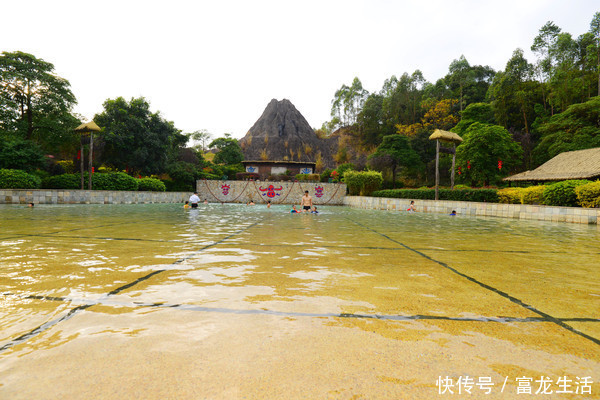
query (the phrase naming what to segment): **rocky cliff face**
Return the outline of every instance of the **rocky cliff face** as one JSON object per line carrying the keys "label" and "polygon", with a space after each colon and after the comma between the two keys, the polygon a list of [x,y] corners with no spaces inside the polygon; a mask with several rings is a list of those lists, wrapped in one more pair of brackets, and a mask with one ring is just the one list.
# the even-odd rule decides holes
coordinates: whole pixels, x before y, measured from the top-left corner
{"label": "rocky cliff face", "polygon": [[322,140],[317,137],[314,131],[306,120],[290,101],[286,99],[280,101],[272,99],[261,116],[240,141],[241,146],[246,160],[281,161],[305,161],[318,162],[319,156],[322,161],[324,167],[334,167],[332,144],[327,140]]}

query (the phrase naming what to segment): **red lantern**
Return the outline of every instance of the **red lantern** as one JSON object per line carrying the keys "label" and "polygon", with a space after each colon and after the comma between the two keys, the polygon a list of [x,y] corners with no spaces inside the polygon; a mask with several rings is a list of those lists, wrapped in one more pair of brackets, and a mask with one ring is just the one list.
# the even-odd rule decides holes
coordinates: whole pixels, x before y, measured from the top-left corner
{"label": "red lantern", "polygon": [[470,169],[471,168],[470,161],[471,160],[467,161],[467,168]]}
{"label": "red lantern", "polygon": [[501,170],[502,168],[502,164],[503,164],[501,160],[498,160],[498,169]]}
{"label": "red lantern", "polygon": [[92,173],[95,173],[95,167],[92,167]]}
{"label": "red lantern", "polygon": [[458,166],[458,174],[461,175],[461,166]]}
{"label": "red lantern", "polygon": [[81,158],[81,150],[78,150],[77,155],[77,160],[80,160]]}

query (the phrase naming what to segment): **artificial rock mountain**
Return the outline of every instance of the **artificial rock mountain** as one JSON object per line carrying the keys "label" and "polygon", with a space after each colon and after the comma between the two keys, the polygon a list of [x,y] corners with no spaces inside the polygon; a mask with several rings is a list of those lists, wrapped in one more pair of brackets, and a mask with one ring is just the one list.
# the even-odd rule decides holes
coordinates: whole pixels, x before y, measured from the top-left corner
{"label": "artificial rock mountain", "polygon": [[307,121],[291,102],[286,99],[280,101],[273,99],[269,103],[261,116],[240,141],[245,160],[266,161],[304,161],[317,162],[320,156],[323,167],[336,167],[332,156],[338,141],[327,139],[319,139]]}

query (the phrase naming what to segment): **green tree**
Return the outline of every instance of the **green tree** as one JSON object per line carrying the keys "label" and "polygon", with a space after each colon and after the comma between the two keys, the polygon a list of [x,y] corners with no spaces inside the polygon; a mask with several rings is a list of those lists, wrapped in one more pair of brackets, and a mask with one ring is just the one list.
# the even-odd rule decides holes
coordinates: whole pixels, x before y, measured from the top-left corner
{"label": "green tree", "polygon": [[203,152],[207,150],[207,142],[211,139],[211,135],[207,130],[203,129],[202,130],[198,130],[193,132],[189,135],[191,139],[195,141],[200,143],[198,151],[199,150]]}
{"label": "green tree", "polygon": [[25,140],[19,137],[4,140],[0,140],[0,169],[18,169],[30,172],[38,168],[44,168],[44,155],[40,147],[31,141]]}
{"label": "green tree", "polygon": [[600,95],[600,12],[596,12],[590,24],[590,32],[593,38],[594,42],[589,48],[589,53],[595,55],[595,67],[598,83],[598,89],[597,94]]}
{"label": "green tree", "polygon": [[595,97],[584,103],[571,105],[563,113],[553,115],[548,122],[541,124],[539,128],[540,135],[540,140],[535,148],[533,153],[535,164],[539,165],[559,154],[566,151],[569,151],[600,147],[600,129],[597,122],[600,121],[600,97]]}
{"label": "green tree", "polygon": [[237,140],[231,137],[231,135],[226,133],[223,138],[218,138],[212,141],[209,146],[211,148],[216,148],[218,151],[215,156],[214,160],[213,160],[215,164],[224,164],[228,165],[240,163],[244,158],[242,150]]}
{"label": "green tree", "polygon": [[391,172],[393,185],[395,187],[397,169],[418,170],[421,166],[421,161],[418,154],[412,149],[406,136],[400,135],[388,135],[383,137],[382,143],[377,147],[376,152],[369,157],[369,165],[378,170],[388,170]]}
{"label": "green tree", "polygon": [[362,134],[363,142],[368,145],[376,145],[380,143],[384,132],[383,125],[383,96],[379,94],[370,94],[366,100],[358,119],[359,121],[359,126]]}
{"label": "green tree", "polygon": [[494,111],[490,103],[471,103],[461,113],[461,120],[451,131],[456,133],[462,136],[469,126],[476,122],[487,124],[495,124]]}
{"label": "green tree", "polygon": [[113,100],[109,99],[104,102],[104,111],[94,117],[94,121],[103,129],[100,136],[104,142],[103,161],[110,166],[133,173],[139,173],[143,175],[157,174],[164,172],[168,161],[177,157],[177,149],[187,143],[187,137],[174,127],[173,122],[167,121],[161,117],[159,112],[152,113],[148,102],[143,98],[132,98],[129,102],[119,97]]}
{"label": "green tree", "polygon": [[[523,152],[522,148],[512,138],[508,131],[503,126],[483,124],[478,122],[471,125],[466,131],[463,137],[464,141],[456,149],[457,166],[461,169],[463,178],[470,180],[473,186],[482,184],[486,186],[497,181],[521,163]],[[502,161],[502,169],[498,168],[498,161]]]}
{"label": "green tree", "polygon": [[43,146],[46,151],[59,151],[64,143],[68,147],[73,147],[76,140],[73,130],[80,122],[71,113],[73,107],[76,103],[76,99],[71,91],[69,81],[54,74],[54,65],[30,54],[18,52],[3,52],[0,58],[0,130],[15,136],[20,136],[27,140],[32,140]]}
{"label": "green tree", "polygon": [[553,67],[553,61],[551,49],[554,45],[561,30],[561,29],[551,21],[548,21],[539,31],[538,35],[534,38],[534,42],[530,49],[537,55],[538,59],[535,66],[535,71],[542,85],[542,92],[544,108],[547,108],[547,93],[545,85],[551,74]]}
{"label": "green tree", "polygon": [[450,85],[451,87],[454,86],[458,88],[459,109],[462,112],[464,104],[464,89],[474,78],[471,72],[471,68],[469,64],[464,55],[460,55],[462,56],[457,60],[453,60],[449,67],[449,74],[446,80]]}
{"label": "green tree", "polygon": [[331,116],[339,121],[340,126],[350,126],[356,123],[358,115],[368,95],[368,93],[363,87],[361,82],[358,77],[355,77],[350,87],[344,84],[343,86],[335,92],[334,98],[332,101]]}

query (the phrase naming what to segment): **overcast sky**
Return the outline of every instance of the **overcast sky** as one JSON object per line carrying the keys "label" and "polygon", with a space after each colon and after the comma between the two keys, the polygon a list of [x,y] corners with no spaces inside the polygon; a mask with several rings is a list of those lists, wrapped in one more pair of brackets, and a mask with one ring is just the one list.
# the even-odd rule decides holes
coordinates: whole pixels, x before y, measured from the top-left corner
{"label": "overcast sky", "polygon": [[22,0],[1,2],[0,51],[25,51],[54,64],[56,73],[70,82],[78,103],[74,110],[88,120],[101,111],[104,100],[121,96],[127,99],[142,96],[167,119],[184,132],[206,129],[216,138],[227,132],[240,139],[259,117],[271,98],[289,99],[315,129],[328,119],[333,95],[338,88],[358,77],[369,92],[378,92],[386,78],[420,69],[428,81],[433,82],[445,75],[451,62],[464,54],[471,65],[488,65],[497,70],[503,69],[515,48],[522,47],[531,63],[534,59],[529,49],[540,27],[550,20],[575,38],[588,30],[593,15],[600,10],[600,2],[593,0],[502,0],[338,1],[319,0],[285,1],[246,0],[242,1],[152,1],[106,0],[100,1]]}

